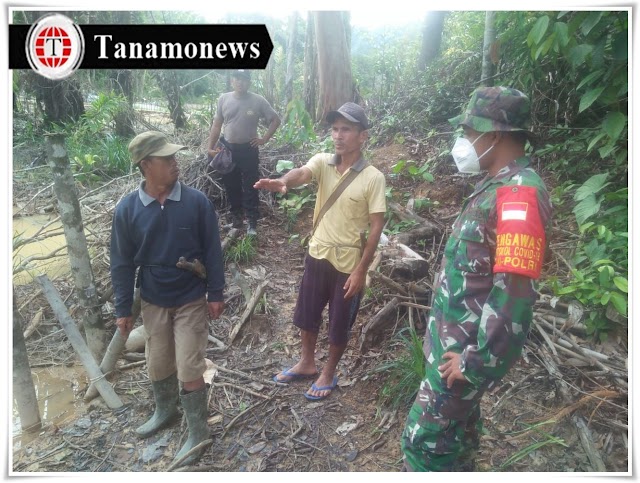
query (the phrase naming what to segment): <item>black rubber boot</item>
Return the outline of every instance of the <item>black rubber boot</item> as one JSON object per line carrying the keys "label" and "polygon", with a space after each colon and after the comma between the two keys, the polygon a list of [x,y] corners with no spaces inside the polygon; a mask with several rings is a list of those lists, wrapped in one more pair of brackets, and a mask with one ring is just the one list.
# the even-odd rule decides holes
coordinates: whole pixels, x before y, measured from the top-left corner
{"label": "black rubber boot", "polygon": [[242,215],[239,213],[233,213],[231,214],[232,228],[236,228],[241,229],[244,227],[244,223]]}
{"label": "black rubber boot", "polygon": [[179,413],[177,408],[179,388],[177,376],[174,372],[174,374],[160,381],[151,381],[156,406],[153,416],[144,424],[136,429],[137,436],[144,438],[149,437],[170,424],[175,420]]}
{"label": "black rubber boot", "polygon": [[[185,394],[181,391],[180,398],[182,407],[186,416],[189,434],[187,440],[175,457],[172,464],[193,448],[210,437],[207,421],[208,410],[207,409],[207,392],[206,386],[199,390]],[[180,466],[185,466],[193,464],[198,461],[207,447],[203,447],[180,464]]]}

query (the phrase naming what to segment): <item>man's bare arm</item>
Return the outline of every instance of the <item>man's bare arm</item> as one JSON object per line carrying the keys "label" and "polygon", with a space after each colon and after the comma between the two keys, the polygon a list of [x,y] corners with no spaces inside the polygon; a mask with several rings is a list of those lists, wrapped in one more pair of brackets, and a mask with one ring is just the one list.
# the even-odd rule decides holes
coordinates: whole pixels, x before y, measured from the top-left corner
{"label": "man's bare arm", "polygon": [[214,156],[218,151],[214,149],[219,139],[222,127],[222,121],[214,120],[209,137],[207,150],[209,155]]}
{"label": "man's bare arm", "polygon": [[280,178],[274,179],[265,178],[257,181],[254,185],[254,189],[265,189],[269,191],[286,194],[289,189],[305,184],[311,181],[312,177],[312,173],[310,169],[305,166],[293,169]]}

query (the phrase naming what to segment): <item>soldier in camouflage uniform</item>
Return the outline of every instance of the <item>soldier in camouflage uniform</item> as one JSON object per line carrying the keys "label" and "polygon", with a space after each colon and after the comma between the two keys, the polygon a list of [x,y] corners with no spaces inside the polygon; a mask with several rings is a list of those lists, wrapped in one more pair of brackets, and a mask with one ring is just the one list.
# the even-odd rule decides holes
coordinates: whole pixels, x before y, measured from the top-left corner
{"label": "soldier in camouflage uniform", "polygon": [[457,140],[452,153],[461,172],[489,171],[464,204],[446,245],[441,270],[436,276],[433,301],[424,343],[426,373],[408,417],[402,437],[405,471],[472,471],[482,425],[479,402],[485,391],[494,387],[519,358],[532,321],[532,306],[536,299],[535,279],[539,277],[546,243],[545,231],[551,217],[551,204],[543,181],[529,166],[530,162],[524,151],[529,125],[530,101],[521,91],[502,87],[485,87],[475,90],[464,114],[450,120],[453,125],[464,127],[464,137]]}

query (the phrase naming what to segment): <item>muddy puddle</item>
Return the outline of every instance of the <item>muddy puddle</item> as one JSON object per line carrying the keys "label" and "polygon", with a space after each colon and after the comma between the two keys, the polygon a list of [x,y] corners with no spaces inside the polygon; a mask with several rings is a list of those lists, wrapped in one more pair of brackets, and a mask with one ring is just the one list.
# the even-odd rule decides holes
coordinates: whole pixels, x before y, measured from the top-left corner
{"label": "muddy puddle", "polygon": [[[33,380],[41,418],[43,426],[52,424],[61,425],[78,417],[76,413],[84,411],[84,404],[78,391],[86,386],[87,378],[81,367],[75,366],[70,367],[60,366],[51,366],[53,367],[32,370]],[[30,433],[21,431],[19,415],[15,399],[13,402],[12,425],[13,448],[16,450],[27,444],[39,435],[37,431]]]}
{"label": "muddy puddle", "polygon": [[50,223],[39,235],[52,235],[41,240],[24,245],[13,251],[13,284],[18,285],[23,285],[33,282],[36,275],[45,274],[52,278],[67,274],[70,268],[65,249],[58,251],[59,256],[44,260],[32,260],[29,264],[29,269],[17,271],[18,267],[29,257],[43,257],[66,245],[62,224],[59,220],[51,223],[57,216],[53,215],[39,215],[20,216],[13,219],[13,229],[14,247],[16,239],[28,239],[33,237],[41,228]]}

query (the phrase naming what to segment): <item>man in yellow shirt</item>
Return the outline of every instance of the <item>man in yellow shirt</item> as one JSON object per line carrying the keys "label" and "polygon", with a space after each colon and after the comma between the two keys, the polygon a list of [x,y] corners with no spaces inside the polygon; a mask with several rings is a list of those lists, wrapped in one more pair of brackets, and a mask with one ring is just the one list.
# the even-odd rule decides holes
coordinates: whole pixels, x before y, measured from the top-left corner
{"label": "man in yellow shirt", "polygon": [[[336,111],[329,112],[326,119],[331,125],[335,154],[323,153],[313,156],[305,166],[291,170],[280,179],[260,179],[254,188],[287,194],[287,190],[315,180],[318,186],[314,217],[314,225],[323,206],[334,190],[351,171],[357,171],[357,175],[326,212],[317,226],[309,243],[309,251],[305,261],[305,268],[292,323],[301,329],[302,348],[300,360],[296,365],[277,374],[273,379],[278,382],[288,382],[297,379],[317,376],[315,349],[325,305],[329,304],[329,357],[319,376],[304,396],[310,400],[325,399],[337,385],[336,368],[347,345],[349,333],[357,314],[368,268],[372,260],[383,228],[386,209],[384,175],[364,160],[362,150],[368,135],[369,124],[363,108],[349,101]],[[369,234],[363,251],[360,242],[360,233],[369,228]]]}

